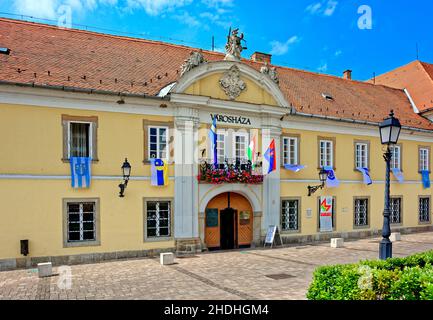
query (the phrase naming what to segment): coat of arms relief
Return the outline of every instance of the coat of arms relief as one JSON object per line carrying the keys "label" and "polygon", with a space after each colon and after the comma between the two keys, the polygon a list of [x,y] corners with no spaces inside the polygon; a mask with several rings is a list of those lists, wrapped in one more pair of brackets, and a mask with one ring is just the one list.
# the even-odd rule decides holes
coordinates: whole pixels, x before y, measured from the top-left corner
{"label": "coat of arms relief", "polygon": [[240,72],[239,68],[234,64],[222,77],[219,82],[221,87],[225,93],[231,100],[235,100],[246,88],[246,84],[240,77]]}

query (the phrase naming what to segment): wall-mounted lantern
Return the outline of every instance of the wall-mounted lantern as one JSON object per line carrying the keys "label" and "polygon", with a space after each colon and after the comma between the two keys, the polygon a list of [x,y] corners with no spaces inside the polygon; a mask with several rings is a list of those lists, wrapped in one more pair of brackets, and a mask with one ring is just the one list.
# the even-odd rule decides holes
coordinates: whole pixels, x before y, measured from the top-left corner
{"label": "wall-mounted lantern", "polygon": [[124,181],[120,184],[119,185],[120,190],[119,197],[124,197],[124,192],[127,186],[130,176],[131,170],[131,166],[126,158],[125,161],[121,167]]}
{"label": "wall-mounted lantern", "polygon": [[322,167],[319,173],[319,179],[321,183],[321,185],[313,186],[308,186],[308,196],[310,196],[318,190],[324,188],[325,184],[326,181],[328,176],[328,172],[323,168]]}

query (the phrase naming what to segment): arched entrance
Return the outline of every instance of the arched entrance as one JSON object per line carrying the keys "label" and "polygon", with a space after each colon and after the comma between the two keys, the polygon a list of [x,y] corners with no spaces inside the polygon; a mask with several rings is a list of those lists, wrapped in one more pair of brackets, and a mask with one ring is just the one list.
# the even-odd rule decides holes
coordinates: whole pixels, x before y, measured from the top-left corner
{"label": "arched entrance", "polygon": [[220,249],[230,249],[250,247],[253,240],[253,218],[254,216],[251,204],[245,197],[237,193],[231,192],[227,192],[219,195],[210,200],[205,211],[205,241],[207,248],[211,250]]}

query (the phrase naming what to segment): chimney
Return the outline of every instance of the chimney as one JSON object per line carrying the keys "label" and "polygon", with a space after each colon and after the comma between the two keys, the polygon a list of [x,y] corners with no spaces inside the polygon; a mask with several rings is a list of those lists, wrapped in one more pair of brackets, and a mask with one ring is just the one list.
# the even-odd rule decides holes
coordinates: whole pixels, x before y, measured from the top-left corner
{"label": "chimney", "polygon": [[270,54],[263,53],[259,52],[254,52],[252,56],[251,55],[251,60],[257,62],[268,62],[266,63],[271,64],[271,59],[272,55]]}
{"label": "chimney", "polygon": [[351,80],[352,78],[352,70],[345,70],[343,73],[343,79]]}

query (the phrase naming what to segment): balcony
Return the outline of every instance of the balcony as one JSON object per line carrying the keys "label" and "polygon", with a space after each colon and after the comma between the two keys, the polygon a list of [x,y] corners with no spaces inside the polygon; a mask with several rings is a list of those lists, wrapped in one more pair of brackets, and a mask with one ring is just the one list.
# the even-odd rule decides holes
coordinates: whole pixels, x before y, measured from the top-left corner
{"label": "balcony", "polygon": [[255,163],[254,168],[250,160],[244,159],[226,159],[224,163],[220,163],[216,166],[213,164],[211,159],[201,159],[200,162],[198,179],[199,183],[210,184],[236,183],[249,184],[263,184],[263,179],[262,162]]}

